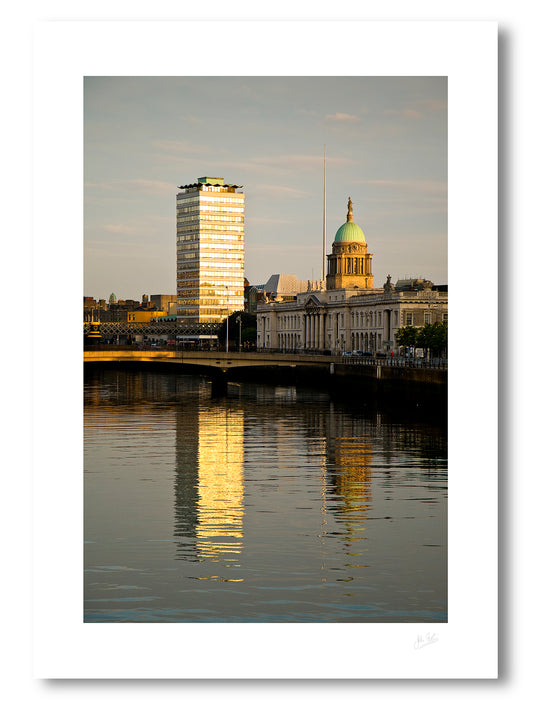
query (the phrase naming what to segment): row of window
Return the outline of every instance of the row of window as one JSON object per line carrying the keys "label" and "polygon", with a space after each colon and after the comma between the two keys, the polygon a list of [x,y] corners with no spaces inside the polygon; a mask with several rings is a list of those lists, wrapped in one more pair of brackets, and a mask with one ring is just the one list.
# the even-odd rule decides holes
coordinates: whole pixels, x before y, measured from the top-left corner
{"label": "row of window", "polygon": [[201,298],[191,297],[182,299],[181,298],[177,307],[181,310],[185,306],[195,306],[199,307],[208,306],[215,306],[221,310],[225,310],[229,307],[232,308],[243,305],[243,297],[237,298],[222,299],[214,298]]}
{"label": "row of window", "polygon": [[235,214],[239,214],[240,218],[244,216],[244,207],[226,205],[221,207],[212,205],[196,205],[182,207],[178,205],[176,209],[176,214],[178,218],[185,216],[194,215],[198,218],[199,213]]}
{"label": "row of window", "polygon": [[196,288],[189,288],[182,291],[178,291],[178,296],[177,296],[179,304],[182,305],[188,302],[192,304],[192,303],[200,301],[222,305],[226,305],[227,302],[234,303],[239,301],[243,301],[244,295],[243,291],[239,292],[234,290],[228,295],[226,295],[226,291],[216,291],[212,290],[205,292],[200,291]]}
{"label": "row of window", "polygon": [[[190,316],[193,317],[200,316],[202,319],[206,316],[212,316],[214,320],[203,320],[203,322],[217,322],[227,316],[228,309],[206,308],[194,306],[194,307],[180,309],[177,314],[180,317]],[[230,306],[229,311],[233,310]]]}
{"label": "row of window", "polygon": [[[408,326],[416,325],[417,321],[417,316],[413,313],[405,312],[405,325]],[[435,314],[430,311],[424,311],[423,318],[424,324],[430,324],[434,322]],[[448,322],[448,314],[443,312],[442,317],[442,322]]]}
{"label": "row of window", "polygon": [[[178,281],[183,280],[191,280],[198,279],[200,273],[205,283],[220,284],[219,278],[228,279],[236,279],[240,280],[242,286],[243,276],[243,270],[234,270],[222,271],[218,269],[207,271],[198,272],[197,268],[192,272],[186,272],[185,265],[177,273],[177,277]],[[236,281],[227,281],[228,285],[233,286],[239,285]]]}
{"label": "row of window", "polygon": [[210,212],[223,213],[227,212],[232,213],[244,213],[244,205],[225,205],[221,206],[217,205],[211,205],[205,204],[202,200],[199,208],[200,212]]}
{"label": "row of window", "polygon": [[244,194],[240,193],[233,196],[225,195],[227,196],[212,196],[197,193],[183,197],[180,193],[176,197],[176,201],[177,205],[195,202],[198,203],[199,201],[203,203],[209,202],[218,203],[240,203],[244,204]]}
{"label": "row of window", "polygon": [[[381,328],[384,322],[382,310],[375,312],[351,312],[351,328]],[[302,329],[303,325],[302,315],[295,314],[293,315],[282,315],[278,317],[278,325],[280,330]],[[332,328],[335,317],[337,323],[340,328],[344,328],[345,321],[345,317],[344,313],[330,313],[327,315],[328,321],[328,327]],[[415,314],[411,312],[403,312],[403,324],[406,326],[415,324]],[[400,325],[399,311],[392,311],[391,322],[393,327],[398,328]],[[424,311],[424,324],[429,324],[435,321],[435,315],[428,311]],[[447,313],[442,313],[442,320],[447,323],[448,317]],[[270,326],[270,317],[268,316],[265,319]]]}
{"label": "row of window", "polygon": [[[210,254],[208,253],[204,254],[199,258],[198,254],[193,252],[194,253],[186,253],[182,255],[176,267],[180,268],[181,266],[180,262],[183,261],[183,264],[189,263],[190,264],[193,259],[196,262],[200,269],[209,268],[225,269],[226,268],[244,268],[244,262],[241,254],[235,254],[233,255],[227,254],[222,261],[219,254]],[[209,261],[209,257],[216,259],[216,261]]]}
{"label": "row of window", "polygon": [[235,225],[219,226],[211,223],[208,225],[204,223],[200,228],[197,222],[181,227],[177,227],[177,237],[191,236],[190,239],[199,239],[206,240],[211,237],[221,237],[218,232],[221,231],[228,237],[235,231],[241,232],[241,239],[244,235],[244,226],[233,226]]}
{"label": "row of window", "polygon": [[177,249],[179,252],[183,251],[198,250],[203,251],[220,250],[225,252],[228,251],[244,251],[244,245],[238,242],[224,243],[208,243],[195,241],[191,243],[177,243]]}
{"label": "row of window", "polygon": [[183,217],[179,217],[177,221],[178,227],[185,225],[190,222],[200,221],[200,223],[207,222],[221,222],[244,223],[244,217],[237,215],[212,215],[202,214],[199,219],[197,215],[186,215]]}
{"label": "row of window", "polygon": [[194,259],[199,262],[200,267],[206,262],[210,260],[215,260],[219,262],[221,267],[223,267],[225,262],[232,261],[230,260],[244,262],[243,252],[205,252],[203,251],[199,252],[181,252],[178,258],[178,267],[181,260],[189,260]]}
{"label": "row of window", "polygon": [[204,196],[203,193],[200,197],[201,204],[210,202],[213,203],[229,203],[236,204],[240,203],[244,205],[244,194],[236,194],[236,195],[232,197],[226,196]]}
{"label": "row of window", "polygon": [[211,276],[207,279],[203,277],[201,281],[197,277],[193,279],[181,275],[177,277],[178,297],[181,295],[192,295],[193,291],[195,296],[199,295],[204,296],[243,296],[244,292],[242,281],[234,280],[227,282],[217,280],[212,282]]}
{"label": "row of window", "polygon": [[228,234],[220,234],[216,233],[208,234],[203,233],[200,240],[200,232],[187,234],[181,234],[177,235],[177,243],[183,242],[194,241],[206,245],[212,242],[222,241],[227,242],[243,242],[244,238],[244,235]]}

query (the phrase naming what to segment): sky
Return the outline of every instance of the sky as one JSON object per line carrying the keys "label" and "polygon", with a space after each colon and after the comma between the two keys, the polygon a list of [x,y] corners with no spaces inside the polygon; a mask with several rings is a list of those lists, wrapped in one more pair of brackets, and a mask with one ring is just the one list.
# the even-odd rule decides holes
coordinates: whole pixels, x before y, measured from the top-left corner
{"label": "sky", "polygon": [[264,284],[272,274],[294,274],[301,279],[320,279],[322,268],[324,148],[326,152],[326,251],[329,255],[337,229],[346,221],[348,196],[353,200],[354,221],[362,228],[373,260],[374,286],[381,287],[390,273],[392,280],[420,276],[441,285],[447,283],[447,79],[441,77],[86,77],[84,90],[84,295],[107,300],[112,292],[119,298],[140,300],[143,294],[175,294],[175,197],[179,186],[206,176],[223,177],[227,183],[242,184],[245,195],[245,275],[251,284]]}

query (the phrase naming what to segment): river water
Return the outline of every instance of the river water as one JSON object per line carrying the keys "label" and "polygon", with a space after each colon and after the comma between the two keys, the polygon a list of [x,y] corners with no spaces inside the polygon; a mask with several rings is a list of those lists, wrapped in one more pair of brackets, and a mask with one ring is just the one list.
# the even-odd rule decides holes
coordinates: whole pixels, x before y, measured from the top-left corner
{"label": "river water", "polygon": [[85,572],[84,617],[86,622],[439,622],[447,621],[447,435],[442,423],[392,417],[330,398],[326,392],[287,386],[230,382],[227,397],[213,397],[210,380],[199,376],[129,370],[88,369],[85,380],[84,505]]}

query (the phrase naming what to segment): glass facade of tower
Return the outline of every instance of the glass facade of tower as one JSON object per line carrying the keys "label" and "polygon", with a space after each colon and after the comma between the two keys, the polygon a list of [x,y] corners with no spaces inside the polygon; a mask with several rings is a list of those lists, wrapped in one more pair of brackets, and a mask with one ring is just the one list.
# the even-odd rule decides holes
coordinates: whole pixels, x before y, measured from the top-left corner
{"label": "glass facade of tower", "polygon": [[194,322],[222,322],[231,312],[244,309],[244,193],[238,190],[241,186],[225,184],[223,178],[203,177],[196,183],[181,187],[176,197],[177,243],[177,318]]}

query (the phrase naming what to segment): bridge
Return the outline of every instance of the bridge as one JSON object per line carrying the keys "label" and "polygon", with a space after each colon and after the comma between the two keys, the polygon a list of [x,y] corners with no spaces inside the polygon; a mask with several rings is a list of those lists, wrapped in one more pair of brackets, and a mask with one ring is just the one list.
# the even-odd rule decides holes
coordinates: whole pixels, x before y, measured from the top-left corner
{"label": "bridge", "polygon": [[308,386],[319,386],[333,392],[354,397],[365,393],[365,398],[384,394],[405,400],[410,399],[417,405],[425,397],[437,398],[437,403],[444,404],[447,392],[447,363],[399,358],[381,358],[336,356],[312,353],[291,353],[258,351],[225,352],[217,351],[168,349],[164,347],[145,347],[105,345],[84,349],[84,363],[89,364],[102,363],[125,364],[155,364],[179,367],[184,371],[192,371],[209,375],[213,382],[213,390],[217,395],[225,394],[228,380],[245,379],[270,383],[293,384],[302,383]]}
{"label": "bridge", "polygon": [[113,345],[102,345],[95,349],[84,349],[84,362],[153,362],[214,368],[226,372],[231,369],[237,368],[264,367],[319,367],[329,370],[332,364],[338,359],[327,355],[270,353],[264,352],[229,352],[193,350],[179,350],[162,348],[139,348],[125,346],[119,349]]}

